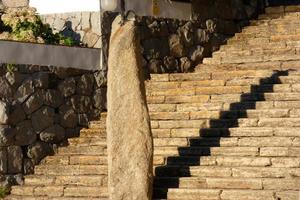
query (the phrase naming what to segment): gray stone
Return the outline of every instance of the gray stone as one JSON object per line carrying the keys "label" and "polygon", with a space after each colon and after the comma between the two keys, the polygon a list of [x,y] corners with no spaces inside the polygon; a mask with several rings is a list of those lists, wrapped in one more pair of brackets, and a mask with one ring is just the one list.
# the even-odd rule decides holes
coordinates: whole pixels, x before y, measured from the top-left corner
{"label": "gray stone", "polygon": [[8,170],[7,167],[8,160],[7,156],[7,152],[6,148],[0,148],[0,174],[6,174]]}
{"label": "gray stone", "polygon": [[21,173],[14,175],[13,176],[15,183],[14,185],[24,185],[25,181],[24,180],[23,174],[19,174]]}
{"label": "gray stone", "polygon": [[189,55],[191,59],[194,63],[201,63],[204,57],[204,49],[205,51],[204,47],[200,46],[200,45],[197,46],[192,48],[190,51]]}
{"label": "gray stone", "polygon": [[179,26],[179,21],[175,19],[166,19],[167,27],[168,25],[168,30],[172,33],[176,33]]}
{"label": "gray stone", "polygon": [[163,37],[167,37],[169,35],[168,24],[164,21],[160,21],[160,36]]}
{"label": "gray stone", "polygon": [[188,72],[192,70],[192,64],[190,60],[186,57],[184,57],[180,59],[180,66],[181,72]]}
{"label": "gray stone", "polygon": [[216,32],[217,25],[215,21],[211,19],[207,19],[209,20],[206,20],[206,27],[209,32],[212,33]]}
{"label": "gray stone", "polygon": [[33,75],[33,82],[35,87],[39,88],[43,88],[45,89],[49,87],[49,80],[50,76],[49,72],[40,72]]}
{"label": "gray stone", "polygon": [[166,72],[163,66],[163,62],[159,59],[153,59],[149,61],[148,68],[151,74],[152,73],[162,73]]}
{"label": "gray stone", "polygon": [[95,73],[94,74],[95,79],[97,86],[98,87],[103,87],[107,85],[107,80],[106,75],[104,71],[99,71]]}
{"label": "gray stone", "polygon": [[178,58],[182,57],[186,54],[184,44],[182,40],[181,40],[179,35],[175,34],[172,34],[169,38],[170,55],[175,57]]}
{"label": "gray stone", "polygon": [[94,47],[94,46],[97,42],[99,40],[99,36],[97,34],[90,31],[88,32],[87,32],[83,38],[82,42],[85,44],[89,47]]}
{"label": "gray stone", "polygon": [[32,125],[30,120],[26,120],[17,125],[16,127],[15,144],[21,146],[25,146],[31,144],[35,142],[37,138],[36,132],[33,130]]}
{"label": "gray stone", "polygon": [[85,114],[79,114],[78,117],[78,124],[81,126],[87,127],[88,125],[89,120],[87,115]]}
{"label": "gray stone", "polygon": [[30,96],[23,105],[23,108],[26,114],[30,114],[34,112],[40,108],[43,105],[44,101],[45,92],[41,90],[39,90],[39,91]]}
{"label": "gray stone", "polygon": [[11,125],[15,125],[26,119],[26,115],[21,105],[19,104],[15,104],[17,105],[13,106],[11,112],[9,116],[9,124]]}
{"label": "gray stone", "polygon": [[58,143],[62,141],[65,137],[65,129],[58,125],[54,125],[54,126],[48,128],[40,133],[40,137],[41,141],[43,141],[49,143]]}
{"label": "gray stone", "polygon": [[92,101],[90,97],[86,96],[74,95],[71,99],[70,98],[72,107],[76,112],[77,113],[85,113],[90,111],[91,109],[92,111]]}
{"label": "gray stone", "polygon": [[8,173],[13,174],[22,173],[23,169],[23,152],[20,146],[9,146],[7,149],[7,155],[9,159],[8,160]]}
{"label": "gray stone", "polygon": [[95,108],[102,110],[104,106],[106,97],[106,89],[104,88],[101,88],[97,89],[94,93],[93,100],[93,104]]}
{"label": "gray stone", "polygon": [[72,128],[76,127],[78,121],[77,119],[77,115],[74,110],[73,110],[71,106],[64,105],[59,108],[60,119],[60,123],[62,127],[67,128]]}
{"label": "gray stone", "polygon": [[[153,145],[150,124],[150,120],[147,107],[144,80],[144,75],[141,64],[142,56],[140,52],[140,42],[137,36],[137,31],[133,22],[127,22],[120,28],[120,16],[113,23],[109,54],[108,89],[108,105],[107,128],[109,175],[109,191],[110,199],[127,200],[148,200],[152,199],[152,181]],[[123,75],[115,78],[119,74]]]}
{"label": "gray stone", "polygon": [[7,72],[5,76],[10,85],[12,85],[12,86],[17,88],[18,87],[22,84],[23,80],[27,78],[28,76],[29,75],[25,75],[18,72],[12,72],[14,73]]}
{"label": "gray stone", "polygon": [[9,109],[10,109],[8,104],[2,101],[0,101],[0,124],[8,124],[9,118]]}
{"label": "gray stone", "polygon": [[94,82],[94,78],[93,74],[85,74],[81,76],[77,83],[76,93],[79,94],[90,96],[93,91]]}
{"label": "gray stone", "polygon": [[34,172],[34,166],[33,162],[29,159],[26,158],[22,161],[24,162],[23,164],[24,168],[23,166],[24,175],[26,175],[33,174]]}
{"label": "gray stone", "polygon": [[162,34],[161,28],[160,25],[156,19],[155,21],[154,21],[150,24],[148,26],[150,32],[152,36],[156,37],[157,36],[161,36],[166,35],[168,34]]}
{"label": "gray stone", "polygon": [[76,82],[74,78],[69,78],[65,80],[59,84],[58,88],[60,92],[61,92],[64,97],[68,97],[74,94],[75,94],[76,88]]}
{"label": "gray stone", "polygon": [[52,67],[54,68],[50,68],[51,72],[52,73],[58,77],[60,79],[65,79],[70,77],[77,76],[81,75],[89,71],[86,71],[78,69],[69,68],[59,67]]}
{"label": "gray stone", "polygon": [[176,72],[178,69],[178,62],[176,58],[175,60],[175,58],[171,56],[168,56],[164,58],[164,64],[166,67],[169,73],[170,72]]}
{"label": "gray stone", "polygon": [[14,98],[19,102],[22,103],[34,92],[33,81],[30,79],[26,79],[28,80],[25,80],[22,84],[17,90]]}
{"label": "gray stone", "polygon": [[2,147],[6,146],[13,145],[15,141],[16,131],[16,130],[7,126],[0,126],[0,146]]}
{"label": "gray stone", "polygon": [[0,97],[4,98],[8,98],[13,96],[13,91],[11,87],[6,79],[2,77],[0,77]]}
{"label": "gray stone", "polygon": [[29,5],[29,0],[2,0],[3,4],[7,7],[13,8],[18,7],[28,7]]}
{"label": "gray stone", "polygon": [[54,121],[55,113],[54,109],[47,106],[45,106],[39,109],[39,110],[32,114],[32,124],[35,131],[39,132],[53,125]]}
{"label": "gray stone", "polygon": [[58,108],[64,101],[64,99],[62,95],[59,91],[51,89],[50,89],[46,91],[44,98],[44,104],[50,106],[54,108]]}
{"label": "gray stone", "polygon": [[210,34],[208,30],[202,29],[201,30],[200,28],[196,30],[195,33],[195,39],[197,43],[202,44],[208,43],[210,38]]}
{"label": "gray stone", "polygon": [[38,141],[38,142],[35,143],[29,146],[28,145],[27,151],[27,155],[35,165],[39,164],[40,161],[45,157],[49,155],[53,154],[53,150],[52,145],[51,145],[47,143]]}
{"label": "gray stone", "polygon": [[169,54],[169,46],[168,41],[164,38],[150,38],[152,39],[145,40],[142,42],[143,48],[143,53],[146,57],[149,60],[154,58],[158,59],[159,58],[163,58]]}
{"label": "gray stone", "polygon": [[194,30],[192,22],[187,22],[186,24],[179,29],[179,33],[181,37],[182,41],[183,40],[185,47],[189,47],[193,45],[194,41]]}

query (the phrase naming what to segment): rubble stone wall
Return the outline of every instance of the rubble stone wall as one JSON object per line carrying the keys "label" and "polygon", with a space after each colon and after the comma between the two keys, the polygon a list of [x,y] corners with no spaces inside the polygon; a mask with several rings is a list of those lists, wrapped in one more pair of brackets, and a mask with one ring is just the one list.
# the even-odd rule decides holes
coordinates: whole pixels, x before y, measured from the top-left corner
{"label": "rubble stone wall", "polygon": [[[193,0],[193,19],[188,21],[184,20],[160,18],[148,17],[138,17],[137,22],[139,29],[145,68],[147,72],[155,73],[178,72],[187,72],[192,71],[196,65],[201,63],[204,57],[210,57],[214,51],[217,51],[221,45],[225,43],[227,39],[231,37],[237,32],[241,31],[242,27],[248,24],[249,19],[255,18],[262,8],[262,0],[243,1],[237,0]],[[43,16],[45,22],[50,24],[54,29],[74,38],[89,47],[103,48],[103,64],[102,69],[107,72],[107,62],[111,24],[117,13],[105,12],[101,14],[101,21],[99,12],[83,12],[81,13],[74,13],[47,15]]]}
{"label": "rubble stone wall", "polygon": [[43,22],[49,24],[53,28],[55,32],[62,32],[65,36],[69,36],[88,47],[97,48],[101,48],[101,33],[100,12],[75,12],[73,13],[67,13],[55,14],[41,15]]}
{"label": "rubble stone wall", "polygon": [[0,182],[7,184],[13,184],[14,181],[22,180],[20,177],[25,174],[32,174],[34,165],[38,164],[45,156],[53,154],[57,146],[65,144],[67,138],[74,137],[78,137],[80,129],[87,127],[89,121],[99,119],[100,113],[106,106],[105,100],[106,90],[101,79],[98,78],[98,72],[51,67],[45,67],[20,65],[16,66],[12,65],[2,65],[0,69]]}

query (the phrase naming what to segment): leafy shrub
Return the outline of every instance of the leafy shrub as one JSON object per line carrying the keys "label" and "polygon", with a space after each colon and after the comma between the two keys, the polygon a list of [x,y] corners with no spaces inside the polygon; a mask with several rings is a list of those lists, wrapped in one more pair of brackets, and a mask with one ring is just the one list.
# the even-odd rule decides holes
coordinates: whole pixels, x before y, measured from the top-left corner
{"label": "leafy shrub", "polygon": [[75,41],[70,37],[66,37],[59,33],[53,33],[53,31],[48,24],[43,24],[41,18],[36,14],[36,10],[33,8],[8,8],[2,16],[1,19],[3,24],[2,33],[0,35],[0,39],[12,40],[29,42],[33,42],[51,44],[58,44],[71,46],[76,45]]}

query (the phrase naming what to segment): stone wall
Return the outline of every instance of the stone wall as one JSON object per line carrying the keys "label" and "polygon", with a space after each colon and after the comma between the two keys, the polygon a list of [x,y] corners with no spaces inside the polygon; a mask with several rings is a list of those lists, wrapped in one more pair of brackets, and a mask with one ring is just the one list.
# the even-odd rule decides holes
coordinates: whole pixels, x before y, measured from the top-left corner
{"label": "stone wall", "polygon": [[53,154],[57,146],[64,144],[67,138],[79,136],[79,132],[81,128],[87,127],[89,121],[98,119],[102,110],[105,109],[106,89],[103,85],[103,80],[98,77],[98,72],[94,72],[52,67],[2,65],[0,69],[0,175],[0,182],[7,184],[14,184],[14,181],[21,181],[22,174],[32,174],[34,165],[38,164],[45,156]]}
{"label": "stone wall", "polygon": [[[236,22],[232,21],[221,21],[216,19],[183,21],[185,20],[182,20],[148,17],[139,17],[137,20],[137,24],[139,29],[145,70],[152,73],[181,72],[187,72],[192,71],[197,64],[201,63],[204,57],[209,57],[215,51],[219,49],[220,45],[225,43],[227,39],[231,37],[243,27],[246,21],[244,20]],[[105,12],[102,17],[102,31],[103,65],[105,69],[107,65],[108,50],[110,33],[110,25],[116,14]]]}
{"label": "stone wall", "polygon": [[[263,0],[230,0],[226,1],[222,0],[192,0],[193,16],[193,20],[182,20],[161,18],[145,17],[139,17],[137,21],[139,28],[142,48],[144,59],[144,66],[147,72],[155,73],[176,72],[184,72],[193,71],[194,67],[202,62],[204,57],[210,57],[214,51],[217,51],[221,45],[225,43],[227,39],[231,37],[237,32],[241,31],[242,27],[248,24],[249,19],[255,18],[262,9],[262,4]],[[44,22],[48,23],[57,31],[62,31],[65,35],[70,36],[90,47],[102,48],[103,52],[103,64],[102,68],[106,73],[111,24],[117,13],[106,12],[102,13],[100,22],[99,12],[83,12],[81,13],[74,13],[50,15],[43,16]]]}
{"label": "stone wall", "polygon": [[41,15],[43,22],[49,24],[53,28],[55,32],[61,32],[66,36],[70,36],[78,42],[83,44],[84,46],[96,48],[101,48],[101,41],[100,37],[101,35],[100,12],[75,12],[73,13],[52,14],[46,15]]}

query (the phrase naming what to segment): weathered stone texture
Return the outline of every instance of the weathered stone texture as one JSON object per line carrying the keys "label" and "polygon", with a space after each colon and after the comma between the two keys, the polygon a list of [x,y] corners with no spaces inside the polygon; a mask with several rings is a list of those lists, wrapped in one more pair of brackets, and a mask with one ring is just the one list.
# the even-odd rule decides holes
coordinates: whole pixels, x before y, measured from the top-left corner
{"label": "weathered stone texture", "polygon": [[61,143],[69,137],[78,136],[78,132],[81,128],[86,127],[91,119],[98,119],[102,110],[105,108],[106,100],[106,89],[97,85],[96,77],[102,79],[103,74],[97,72],[93,73],[88,71],[62,68],[22,65],[15,65],[15,72],[7,72],[5,63],[0,68],[0,98],[0,145],[1,149],[0,166],[1,174],[9,176],[13,174],[28,174],[33,172],[33,167],[42,159],[53,152],[53,146]]}
{"label": "weathered stone texture", "polygon": [[[137,35],[137,29],[133,22],[126,22],[124,26],[120,26],[120,17],[117,17],[113,24],[110,46],[109,68],[108,77],[108,115],[107,119],[109,167],[109,189],[110,199],[136,200],[143,199],[152,199],[152,165],[153,159],[152,154],[153,148],[150,124],[150,120],[146,103],[145,90],[141,61],[140,47]],[[122,74],[122,76],[117,75]]]}

